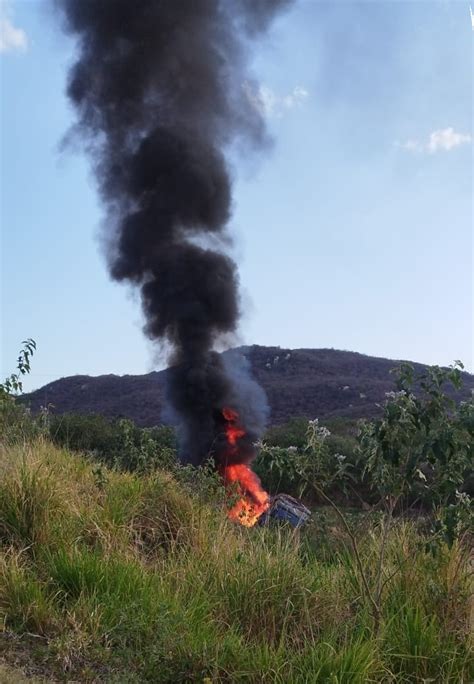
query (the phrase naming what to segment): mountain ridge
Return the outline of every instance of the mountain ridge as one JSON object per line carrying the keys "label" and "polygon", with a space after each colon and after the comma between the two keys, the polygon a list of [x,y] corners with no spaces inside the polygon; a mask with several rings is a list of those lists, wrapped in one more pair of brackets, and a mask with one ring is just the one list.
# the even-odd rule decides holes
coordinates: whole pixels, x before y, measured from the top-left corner
{"label": "mountain ridge", "polygon": [[[294,417],[320,418],[340,416],[349,418],[372,417],[378,413],[377,405],[385,400],[385,393],[395,389],[395,380],[389,372],[403,361],[370,356],[355,352],[331,349],[288,348],[247,345],[223,353],[240,353],[248,359],[253,377],[261,384],[267,395],[271,411],[269,423],[273,425],[280,424]],[[98,413],[111,418],[122,417],[130,418],[140,426],[152,426],[167,421],[162,418],[167,369],[142,375],[120,375],[111,374],[98,376],[78,375],[58,379],[24,396],[34,413],[46,405],[55,413]],[[459,400],[466,400],[474,389],[474,376],[463,371],[464,388],[458,393],[449,392]],[[410,362],[419,372],[429,367],[425,364]]]}

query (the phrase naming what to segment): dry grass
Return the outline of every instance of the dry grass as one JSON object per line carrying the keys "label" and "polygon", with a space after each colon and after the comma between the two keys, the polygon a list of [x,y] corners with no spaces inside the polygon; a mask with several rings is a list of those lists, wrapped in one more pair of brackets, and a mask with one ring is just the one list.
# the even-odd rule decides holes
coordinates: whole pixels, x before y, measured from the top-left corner
{"label": "dry grass", "polygon": [[[324,554],[320,554],[317,530],[245,529],[227,521],[218,502],[207,496],[193,496],[167,473],[158,472],[143,477],[101,469],[42,440],[36,443],[1,448],[0,459],[5,474],[0,484],[0,619],[5,635],[37,639],[43,647],[28,653],[29,663],[42,663],[52,677],[65,677],[79,681],[154,682],[212,681],[219,682],[329,682],[342,683],[439,681],[470,682],[469,643],[469,562],[463,545],[444,548],[434,557],[426,553],[413,523],[394,525],[387,547],[384,569],[386,581],[381,634],[374,636],[370,615],[362,595],[354,560],[338,527],[327,535]],[[369,578],[373,576],[379,533],[376,526],[366,529],[359,549]],[[6,657],[15,658],[7,638]]]}

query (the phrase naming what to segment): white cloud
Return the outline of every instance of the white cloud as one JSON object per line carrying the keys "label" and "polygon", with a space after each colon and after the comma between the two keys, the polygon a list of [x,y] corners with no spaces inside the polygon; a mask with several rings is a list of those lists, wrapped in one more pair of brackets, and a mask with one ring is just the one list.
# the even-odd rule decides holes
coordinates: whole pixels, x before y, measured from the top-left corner
{"label": "white cloud", "polygon": [[295,86],[291,92],[284,95],[278,95],[272,89],[267,86],[262,84],[255,88],[249,82],[245,82],[242,87],[245,94],[251,105],[257,109],[262,116],[275,117],[281,117],[286,111],[297,108],[302,106],[309,94],[307,90],[301,86]]}
{"label": "white cloud", "polygon": [[408,151],[416,152],[418,151],[422,151],[423,147],[419,141],[412,139],[410,139],[400,145],[402,148]]}
{"label": "white cloud", "polygon": [[428,145],[427,146],[428,150],[432,153],[442,150],[450,151],[450,150],[463,144],[471,143],[471,135],[467,134],[456,133],[451,126],[449,128],[437,130],[431,133]]}
{"label": "white cloud", "polygon": [[4,53],[16,50],[26,50],[28,45],[28,40],[25,31],[14,26],[9,15],[9,9],[6,2],[2,1],[0,4],[0,52]]}
{"label": "white cloud", "polygon": [[410,139],[402,143],[396,145],[410,152],[421,152],[433,154],[440,151],[449,151],[462,145],[471,143],[472,139],[472,135],[455,132],[451,126],[447,128],[435,130],[429,136],[428,141],[423,141],[415,139]]}
{"label": "white cloud", "polygon": [[301,106],[308,96],[308,91],[304,87],[300,86],[296,86],[291,93],[283,97],[282,100],[283,106],[288,109],[291,109],[295,107]]}

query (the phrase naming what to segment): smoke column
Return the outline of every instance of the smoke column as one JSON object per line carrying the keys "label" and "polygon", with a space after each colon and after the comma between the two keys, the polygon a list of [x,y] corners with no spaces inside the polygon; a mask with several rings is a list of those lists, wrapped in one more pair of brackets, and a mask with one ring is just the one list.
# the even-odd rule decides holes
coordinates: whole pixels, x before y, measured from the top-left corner
{"label": "smoke column", "polygon": [[[241,88],[246,81],[248,43],[257,37],[288,0],[57,0],[64,17],[65,30],[78,38],[78,57],[70,72],[67,91],[78,115],[73,132],[80,135],[93,161],[99,191],[107,212],[105,226],[108,266],[114,280],[130,282],[139,289],[146,322],[145,332],[152,340],[165,341],[171,346],[168,399],[178,420],[183,457],[197,464],[211,452],[219,462],[222,408],[229,404],[237,410],[252,394],[247,387],[243,395],[219,355],[212,350],[221,337],[235,331],[239,313],[237,265],[223,252],[207,247],[205,237],[224,237],[231,210],[231,183],[223,151],[239,136],[256,145],[265,141],[264,123]],[[259,431],[259,408],[246,406],[248,450],[241,448],[235,459],[249,460],[250,444]]]}

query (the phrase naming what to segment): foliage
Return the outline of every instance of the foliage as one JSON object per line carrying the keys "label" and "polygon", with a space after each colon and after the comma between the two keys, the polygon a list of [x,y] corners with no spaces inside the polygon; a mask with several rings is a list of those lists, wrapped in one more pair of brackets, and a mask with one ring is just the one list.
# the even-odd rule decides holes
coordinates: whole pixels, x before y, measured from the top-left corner
{"label": "foliage", "polygon": [[36,349],[36,343],[33,339],[29,338],[22,342],[23,346],[19,353],[17,364],[18,373],[13,373],[0,384],[0,399],[5,399],[5,395],[11,396],[22,392],[22,385],[21,376],[30,373],[30,358],[33,356]]}
{"label": "foliage", "polygon": [[19,353],[17,361],[17,373],[13,373],[0,383],[0,434],[3,440],[14,440],[20,437],[27,437],[31,438],[39,433],[41,426],[41,415],[39,421],[33,421],[29,415],[29,411],[19,404],[17,400],[23,388],[21,377],[30,372],[30,360],[36,350],[36,343],[33,339],[29,338],[22,342],[23,346]]}
{"label": "foliage", "polygon": [[444,392],[444,386],[449,383],[456,389],[460,388],[462,363],[458,362],[449,369],[433,367],[418,377],[414,376],[413,366],[402,364],[398,370],[397,391],[389,393],[380,419],[372,422],[362,422],[358,438],[358,456],[372,485],[386,505],[394,507],[401,502],[420,502],[437,516],[436,527],[450,544],[473,521],[470,495],[462,490],[467,477],[472,470],[474,443],[474,401],[462,402],[459,406]]}
{"label": "foliage", "polygon": [[170,427],[162,426],[154,428],[140,428],[128,419],[111,420],[99,415],[64,414],[60,416],[50,416],[49,430],[51,437],[56,444],[87,453],[96,460],[107,465],[130,471],[144,471],[158,467],[172,468],[176,462],[176,450],[174,430]]}
{"label": "foliage", "polygon": [[[309,494],[311,481],[317,481],[326,488],[332,489],[336,488],[343,493],[347,493],[347,484],[354,479],[352,458],[335,450],[335,445],[352,443],[342,436],[338,441],[325,426],[321,426],[318,419],[305,421],[304,441],[297,439],[298,445],[280,446],[295,432],[280,432],[278,446],[264,441],[259,444],[259,454],[253,467],[273,494],[282,490],[300,497]],[[299,419],[295,424],[301,430],[301,423]],[[272,441],[277,441],[273,432]],[[353,456],[353,449],[348,451]]]}
{"label": "foliage", "polygon": [[[314,512],[314,521],[302,530],[266,527],[245,529],[231,523],[224,515],[223,487],[212,468],[181,467],[176,463],[173,431],[163,428],[142,431],[127,420],[110,421],[94,416],[46,416],[46,423],[57,444],[76,448],[74,455],[48,441],[45,430],[36,442],[25,431],[17,441],[3,439],[0,447],[0,625],[9,637],[41,639],[42,650],[30,649],[26,658],[33,668],[40,666],[48,679],[125,681],[302,682],[435,681],[454,682],[473,680],[472,661],[469,656],[469,596],[471,592],[469,552],[463,532],[467,525],[471,500],[465,484],[472,458],[474,416],[472,402],[456,405],[444,392],[445,383],[459,384],[459,368],[433,369],[417,379],[408,365],[399,369],[398,392],[388,395],[381,419],[360,425],[357,450],[339,456],[329,429],[311,420],[298,444],[262,443],[257,466],[307,496],[312,489],[328,507]],[[345,485],[359,487],[362,476],[378,500],[372,510],[365,514],[340,508],[332,494]],[[429,530],[424,521],[407,522],[395,513],[420,501],[434,523]],[[336,435],[353,446],[352,431]],[[5,404],[17,407],[13,396],[4,390]],[[6,656],[14,661],[17,655],[7,647]],[[94,457],[85,459],[76,450]]]}
{"label": "foliage", "polygon": [[[388,541],[394,522],[394,512],[409,504],[421,503],[430,513],[430,536],[422,542],[433,551],[439,550],[440,541],[451,545],[473,526],[474,516],[470,494],[462,489],[472,469],[472,453],[474,442],[474,405],[472,401],[458,404],[445,393],[444,385],[449,383],[457,390],[461,384],[460,362],[449,369],[434,367],[415,378],[413,368],[405,363],[398,369],[397,392],[388,393],[381,418],[372,422],[361,422],[357,438],[356,463],[352,463],[344,455],[331,453],[327,440],[331,433],[316,420],[308,422],[305,444],[301,447],[291,446],[285,448],[260,444],[259,470],[277,473],[280,478],[285,477],[300,495],[312,489],[321,500],[332,507],[349,538],[355,562],[356,578],[372,618],[374,631],[378,636],[382,624],[383,602],[386,585],[399,571],[399,567],[385,580],[383,571]],[[377,534],[376,572],[369,572],[363,561],[356,531],[347,514],[337,504],[333,495],[334,484],[341,490],[351,481],[361,490],[367,483],[375,500],[375,507],[381,511]]]}
{"label": "foliage", "polygon": [[472,472],[474,433],[474,401],[470,400],[457,404],[446,390],[450,386],[455,390],[460,389],[462,364],[458,363],[448,369],[432,367],[416,377],[412,366],[403,363],[397,370],[397,392],[388,392],[380,419],[360,422],[357,435],[353,437],[354,425],[339,419],[330,426],[340,432],[334,435],[316,420],[305,422],[304,440],[302,436],[303,420],[298,419],[270,431],[266,440],[261,445],[255,468],[264,483],[271,492],[286,491],[297,496],[309,496],[315,484],[334,500],[356,503],[375,506],[391,515],[394,511],[416,506],[431,514],[432,532],[437,531],[450,543],[472,524]]}
{"label": "foliage", "polygon": [[303,448],[306,442],[306,438],[308,419],[303,417],[295,417],[281,425],[273,426],[268,429],[265,435],[265,443],[272,447],[289,448],[287,447],[295,446],[299,448]]}

